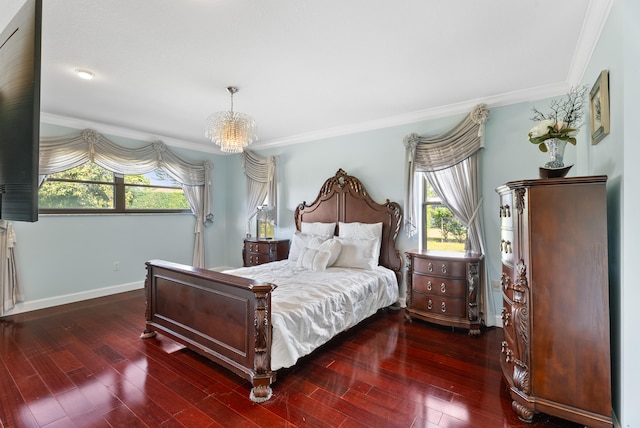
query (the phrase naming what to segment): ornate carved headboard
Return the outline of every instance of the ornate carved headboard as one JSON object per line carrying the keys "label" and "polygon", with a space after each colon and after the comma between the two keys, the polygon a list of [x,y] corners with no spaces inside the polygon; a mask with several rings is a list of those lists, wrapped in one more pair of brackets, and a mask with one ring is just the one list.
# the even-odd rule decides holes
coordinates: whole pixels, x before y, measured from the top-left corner
{"label": "ornate carved headboard", "polygon": [[295,222],[297,230],[301,229],[301,222],[322,222],[326,223],[337,222],[343,222],[382,223],[383,227],[379,264],[395,271],[400,284],[401,276],[402,260],[396,247],[396,240],[401,226],[402,212],[400,205],[387,199],[384,204],[379,204],[372,200],[365,188],[358,178],[348,175],[344,170],[339,169],[334,176],[325,181],[315,201],[307,206],[306,200],[295,209]]}

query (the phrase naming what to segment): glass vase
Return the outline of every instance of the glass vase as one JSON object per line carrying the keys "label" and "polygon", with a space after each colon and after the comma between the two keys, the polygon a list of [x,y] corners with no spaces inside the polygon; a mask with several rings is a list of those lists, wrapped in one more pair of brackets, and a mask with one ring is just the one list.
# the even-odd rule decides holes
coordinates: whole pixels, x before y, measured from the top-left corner
{"label": "glass vase", "polygon": [[551,138],[544,141],[549,157],[549,161],[545,164],[545,168],[555,169],[564,167],[563,159],[566,146],[567,142],[566,141],[554,138]]}

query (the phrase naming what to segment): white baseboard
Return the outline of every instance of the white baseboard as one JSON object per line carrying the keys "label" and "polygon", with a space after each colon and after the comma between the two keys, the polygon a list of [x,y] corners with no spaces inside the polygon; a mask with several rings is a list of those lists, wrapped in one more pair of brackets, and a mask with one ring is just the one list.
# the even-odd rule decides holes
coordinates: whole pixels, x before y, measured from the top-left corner
{"label": "white baseboard", "polygon": [[13,309],[1,315],[5,316],[47,308],[106,296],[144,288],[144,280],[130,283],[114,286],[91,290],[74,293],[58,296],[42,299],[23,302],[18,302]]}

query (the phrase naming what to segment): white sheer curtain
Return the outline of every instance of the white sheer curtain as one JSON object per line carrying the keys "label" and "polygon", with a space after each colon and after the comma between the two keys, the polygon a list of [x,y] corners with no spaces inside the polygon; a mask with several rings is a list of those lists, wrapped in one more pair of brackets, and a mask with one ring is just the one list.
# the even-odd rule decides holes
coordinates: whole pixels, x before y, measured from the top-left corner
{"label": "white sheer curtain", "polygon": [[[488,117],[488,109],[482,104],[475,107],[471,113],[456,127],[443,135],[432,137],[422,137],[416,134],[406,136],[404,142],[407,150],[405,210],[407,220],[404,226],[409,237],[417,232],[417,196],[414,191],[414,181],[419,173],[425,174],[437,194],[459,220],[467,225],[467,251],[478,254],[485,254],[484,228],[481,207],[483,199],[480,193],[478,152],[483,147],[483,126]],[[481,313],[486,325],[495,325],[495,309],[489,291],[487,270],[484,268],[484,291],[481,296]]]}
{"label": "white sheer curtain", "polygon": [[247,233],[250,233],[250,222],[252,217],[256,215],[257,209],[266,199],[269,206],[273,207],[275,213],[277,213],[277,190],[276,167],[276,160],[275,156],[270,156],[266,158],[261,157],[249,151],[243,151],[243,166],[245,174],[247,177],[247,203],[246,207],[247,225]]}
{"label": "white sheer curtain", "polygon": [[197,267],[205,267],[203,229],[213,218],[210,199],[212,162],[192,163],[183,160],[168,149],[164,143],[157,141],[139,148],[132,149],[119,146],[90,128],[75,133],[60,137],[42,138],[40,142],[40,159],[39,170],[41,183],[47,175],[79,166],[89,161],[115,173],[131,175],[142,174],[161,168],[182,185],[193,213],[196,217],[195,238],[193,264]]}
{"label": "white sheer curtain", "polygon": [[14,248],[16,239],[13,229],[12,223],[4,220],[0,220],[0,316],[13,308],[17,302],[24,300],[21,291],[16,271]]}

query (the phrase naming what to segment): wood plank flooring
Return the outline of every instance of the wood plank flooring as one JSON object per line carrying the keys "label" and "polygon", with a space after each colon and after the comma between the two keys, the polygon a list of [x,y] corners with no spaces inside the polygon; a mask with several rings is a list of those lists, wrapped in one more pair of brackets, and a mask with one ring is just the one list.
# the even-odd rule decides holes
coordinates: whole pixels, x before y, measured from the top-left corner
{"label": "wood plank flooring", "polygon": [[514,415],[498,363],[501,338],[501,329],[485,329],[480,337],[470,337],[463,331],[443,328],[420,322],[405,323],[402,312],[382,312],[337,338],[291,369],[280,371],[273,386],[274,396],[267,403],[255,404],[248,399],[250,384],[163,336],[145,340],[138,338],[144,327],[144,294],[138,291],[22,314],[0,320],[0,427],[303,427],[551,427],[574,428],[576,424],[539,414],[531,425],[521,422]]}

